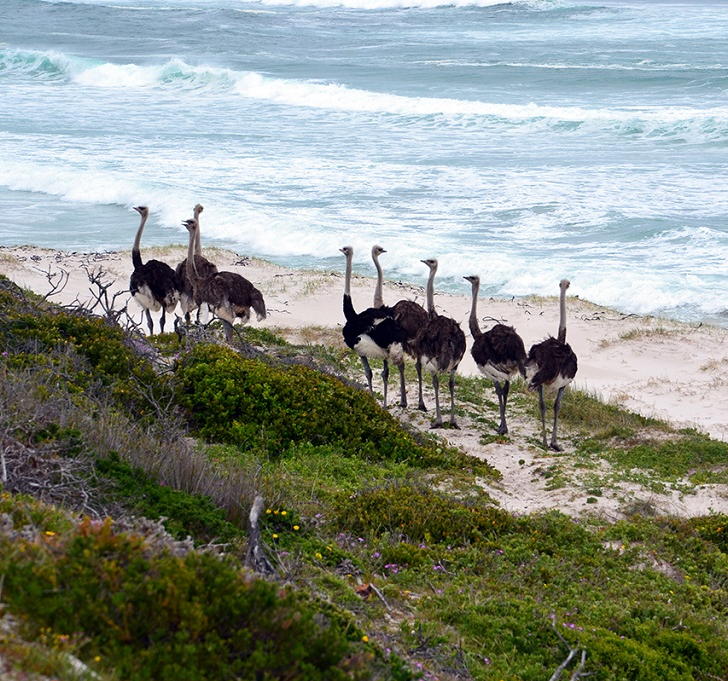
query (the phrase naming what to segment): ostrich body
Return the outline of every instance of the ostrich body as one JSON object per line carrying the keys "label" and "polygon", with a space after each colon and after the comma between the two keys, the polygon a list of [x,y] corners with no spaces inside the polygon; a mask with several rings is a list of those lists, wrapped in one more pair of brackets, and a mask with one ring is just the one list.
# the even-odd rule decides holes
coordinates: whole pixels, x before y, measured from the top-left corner
{"label": "ostrich body", "polygon": [[463,277],[472,284],[472,303],[469,321],[469,326],[473,339],[471,354],[478,368],[484,375],[492,380],[499,401],[500,423],[497,432],[502,435],[508,433],[506,418],[506,406],[511,382],[519,373],[525,377],[526,350],[523,341],[513,327],[498,323],[486,332],[480,330],[477,315],[478,294],[480,285],[480,278],[476,275]]}
{"label": "ostrich body", "polygon": [[150,311],[158,312],[161,308],[160,325],[160,332],[164,333],[165,313],[173,314],[179,299],[179,293],[175,284],[174,270],[167,264],[161,261],[152,259],[144,263],[141,258],[140,245],[142,234],[149,215],[149,209],[145,206],[138,206],[133,209],[140,213],[141,218],[132,249],[132,257],[133,271],[131,275],[129,289],[132,296],[141,306],[144,310],[150,335],[153,335],[153,322]]}
{"label": "ostrich body", "polygon": [[244,325],[250,318],[252,309],[256,314],[258,322],[266,317],[265,303],[261,292],[249,281],[237,273],[226,271],[214,272],[204,278],[197,272],[194,254],[195,242],[199,224],[194,218],[182,222],[190,234],[187,262],[187,274],[193,285],[195,301],[198,307],[203,303],[207,304],[212,313],[222,320],[225,326],[226,338],[229,343],[232,339],[233,323],[236,319],[241,319]]}
{"label": "ostrich body", "polygon": [[[199,309],[194,296],[194,288],[187,272],[187,257],[175,268],[175,278],[176,286],[180,294],[180,306],[185,318],[185,323],[189,326],[191,313],[197,308],[199,320]],[[202,255],[199,222],[199,216],[203,210],[203,205],[196,204],[193,210],[194,219],[197,220],[198,226],[196,233],[194,252],[194,259],[196,271],[201,278],[205,279],[218,271],[216,265]]]}
{"label": "ostrich body", "polygon": [[455,418],[454,384],[456,371],[465,353],[466,347],[466,337],[459,324],[453,319],[436,313],[434,301],[434,278],[439,264],[436,259],[421,260],[430,270],[427,286],[427,302],[428,320],[415,339],[413,345],[423,367],[432,374],[433,386],[435,392],[436,418],[430,427],[439,428],[443,425],[439,399],[439,373],[449,373],[449,387],[451,403],[449,423],[452,427],[459,428]]}
{"label": "ostrich body", "polygon": [[554,418],[550,448],[558,452],[562,449],[557,441],[557,422],[565,387],[572,382],[577,372],[578,366],[576,355],[566,341],[566,291],[571,283],[565,279],[560,282],[560,319],[557,339],[552,337],[532,346],[529,352],[525,367],[529,390],[538,390],[542,425],[542,437],[544,449],[550,447],[546,439],[544,388],[557,389],[557,394],[554,403]]}
{"label": "ostrich body", "polygon": [[343,308],[346,321],[342,331],[345,342],[361,359],[367,381],[369,392],[373,395],[372,374],[368,359],[384,359],[383,380],[383,407],[387,407],[388,381],[388,361],[399,367],[403,362],[402,331],[392,316],[392,310],[386,306],[372,307],[359,313],[355,311],[351,298],[351,284],[353,253],[353,247],[346,246],[339,249],[346,257],[345,285],[343,297]]}
{"label": "ostrich body", "polygon": [[[414,359],[418,378],[418,410],[427,411],[423,397],[422,370],[420,359],[414,348],[414,342],[417,335],[429,320],[429,316],[426,310],[420,305],[411,300],[403,299],[390,308],[394,319],[401,328],[403,352]],[[377,282],[373,301],[374,307],[384,307],[383,294],[383,273],[379,260],[379,256],[387,251],[380,246],[375,245],[372,250],[372,256],[377,272]],[[400,377],[400,407],[407,407],[404,360],[398,365]]]}

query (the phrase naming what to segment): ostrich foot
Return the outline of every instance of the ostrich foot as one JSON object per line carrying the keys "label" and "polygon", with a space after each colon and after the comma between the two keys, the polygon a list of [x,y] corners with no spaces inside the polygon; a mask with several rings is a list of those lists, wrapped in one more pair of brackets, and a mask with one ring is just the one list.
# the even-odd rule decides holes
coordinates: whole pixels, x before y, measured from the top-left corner
{"label": "ostrich foot", "polygon": [[508,434],[508,429],[506,425],[505,424],[501,424],[498,428],[496,433],[500,435],[504,435]]}
{"label": "ostrich foot", "polygon": [[433,421],[430,426],[430,429],[435,429],[442,428],[443,426],[443,422],[441,421]]}
{"label": "ostrich foot", "polygon": [[552,441],[550,445],[550,448],[555,451],[559,452],[563,451],[563,448],[557,443],[558,442]]}

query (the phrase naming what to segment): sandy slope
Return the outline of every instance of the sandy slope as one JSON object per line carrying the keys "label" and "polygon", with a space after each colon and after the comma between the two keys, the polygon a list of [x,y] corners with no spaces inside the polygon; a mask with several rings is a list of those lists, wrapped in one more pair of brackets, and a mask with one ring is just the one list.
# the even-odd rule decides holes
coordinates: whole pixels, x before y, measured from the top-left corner
{"label": "sandy slope", "polygon": [[[647,416],[655,416],[679,426],[695,427],[722,441],[728,437],[728,329],[683,324],[661,319],[620,314],[571,296],[568,300],[568,340],[580,360],[575,386]],[[505,444],[479,445],[479,430],[466,423],[460,432],[446,431],[449,441],[486,458],[504,474],[502,483],[488,489],[503,507],[519,513],[554,508],[577,514],[591,511],[616,518],[631,501],[645,501],[661,512],[696,516],[711,511],[728,512],[728,489],[702,487],[693,496],[655,495],[623,484],[587,505],[588,494],[577,481],[563,489],[549,491],[544,473],[561,459],[530,444],[539,431],[539,423],[515,418],[510,421],[511,441]],[[341,304],[343,277],[338,273],[295,271],[214,249],[207,253],[221,268],[237,271],[262,289],[270,316],[261,325],[282,330],[293,339],[313,339],[312,327],[320,327],[322,335],[330,337],[343,323]],[[30,247],[0,248],[0,271],[20,285],[42,294],[50,292],[50,281],[66,280],[64,288],[50,299],[60,303],[92,300],[95,289],[89,282],[88,272],[100,273],[109,285],[109,295],[118,294],[114,305],[125,305],[141,321],[141,309],[129,298],[127,290],[131,266],[130,252],[68,253]],[[552,299],[501,300],[481,299],[479,309],[481,329],[496,321],[514,325],[528,347],[558,330],[558,300]],[[437,310],[460,321],[467,334],[470,298],[436,293]],[[424,303],[424,289],[387,281],[384,292],[386,303],[405,297]],[[372,305],[373,280],[355,276],[352,295],[357,310]],[[144,258],[158,257],[174,265],[187,253],[180,247],[144,251]],[[409,410],[399,415],[426,429],[428,416]],[[460,373],[473,375],[478,372],[468,352]],[[554,282],[554,294],[558,294],[558,282]]]}

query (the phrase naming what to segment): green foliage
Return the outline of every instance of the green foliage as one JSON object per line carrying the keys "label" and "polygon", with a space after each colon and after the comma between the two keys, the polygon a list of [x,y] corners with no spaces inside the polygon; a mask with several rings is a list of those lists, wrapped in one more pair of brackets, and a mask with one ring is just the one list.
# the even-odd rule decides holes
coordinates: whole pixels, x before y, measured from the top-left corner
{"label": "green foliage", "polygon": [[399,484],[362,491],[358,494],[340,497],[335,511],[338,523],[353,533],[364,534],[401,536],[412,542],[465,544],[489,541],[514,526],[514,519],[505,512],[474,503],[450,499],[426,486],[412,484]]}
{"label": "green foliage", "polygon": [[608,458],[617,465],[630,468],[638,468],[653,471],[662,478],[670,479],[677,475],[681,477],[699,471],[704,475],[709,475],[711,467],[725,467],[728,463],[728,443],[712,440],[707,435],[688,430],[685,434],[664,442],[646,442],[627,449],[615,449],[610,452]]}
{"label": "green foliage", "polygon": [[[85,520],[73,532],[29,537],[11,542],[6,535],[0,536],[0,572],[5,575],[3,598],[10,608],[26,613],[39,626],[58,632],[83,632],[88,642],[85,652],[113,664],[121,678],[167,680],[259,679],[260,670],[266,670],[265,679],[363,679],[379,677],[389,665],[362,641],[362,634],[342,612],[330,617],[332,606],[319,605],[275,584],[243,574],[232,560],[194,551],[181,558],[168,553],[150,554],[142,538],[114,531],[113,523]],[[387,676],[411,678],[401,664],[395,663]]]}
{"label": "green foliage", "polygon": [[72,372],[57,376],[57,382],[65,384],[70,392],[82,392],[99,383],[108,387],[117,403],[137,416],[151,413],[150,403],[159,399],[167,390],[165,383],[157,375],[149,358],[154,351],[144,340],[131,337],[119,326],[101,318],[92,316],[78,310],[60,308],[23,293],[3,279],[0,283],[0,345],[9,354],[8,361],[15,366],[44,366],[52,371],[62,365],[70,352],[79,358]]}
{"label": "green foliage", "polygon": [[115,452],[108,457],[96,460],[96,468],[100,475],[115,480],[115,495],[124,501],[125,506],[138,515],[153,519],[165,517],[164,524],[165,529],[176,538],[181,539],[191,536],[197,543],[220,542],[230,542],[241,536],[241,530],[226,521],[224,511],[213,504],[209,498],[188,494],[170,487],[163,482],[154,479],[139,468],[134,468],[122,460]]}
{"label": "green foliage", "polygon": [[276,456],[282,455],[290,444],[306,442],[316,445],[338,444],[347,455],[355,455],[375,461],[387,459],[421,467],[457,467],[466,465],[472,468],[488,469],[487,465],[452,448],[442,448],[426,443],[420,444],[387,412],[382,410],[368,394],[345,385],[338,379],[301,365],[271,366],[262,361],[243,358],[230,349],[214,345],[199,345],[183,358],[176,370],[180,405],[187,409],[191,420],[199,426],[201,435],[213,441],[232,443],[247,449],[261,448]]}

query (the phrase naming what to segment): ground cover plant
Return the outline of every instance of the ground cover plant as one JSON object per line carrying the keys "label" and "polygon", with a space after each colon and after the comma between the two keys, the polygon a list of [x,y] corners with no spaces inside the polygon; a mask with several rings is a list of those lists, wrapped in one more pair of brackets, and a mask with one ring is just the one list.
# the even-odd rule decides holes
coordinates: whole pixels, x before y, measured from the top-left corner
{"label": "ground cover plant", "polygon": [[[150,345],[98,319],[54,307],[6,285],[0,298],[0,422],[4,475],[0,511],[0,624],[0,652],[17,666],[58,678],[184,679],[263,678],[490,679],[728,679],[728,517],[716,513],[690,519],[633,514],[613,523],[593,515],[577,519],[558,512],[517,516],[497,507],[478,481],[499,474],[441,439],[405,427],[349,382],[312,366],[310,352],[261,333],[252,338],[258,352],[164,335]],[[601,404],[592,396],[571,392],[561,414],[574,453],[552,455],[564,482],[604,462],[616,476],[642,474],[669,487],[686,478],[720,483],[726,461],[724,444]],[[247,568],[252,539],[247,522],[255,496],[263,496],[259,542],[273,569],[265,578]],[[461,408],[487,430],[493,386],[469,379]],[[513,412],[536,413],[535,398],[517,385]],[[342,374],[357,364],[346,357],[337,370]],[[271,359],[283,347],[283,362]],[[80,659],[86,671],[68,663]]]}

